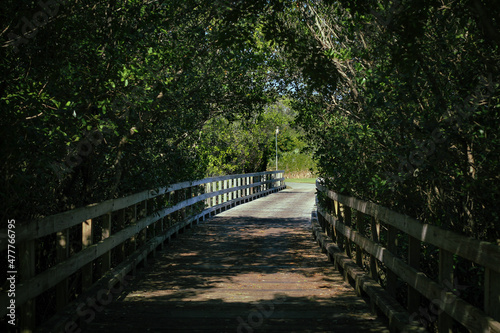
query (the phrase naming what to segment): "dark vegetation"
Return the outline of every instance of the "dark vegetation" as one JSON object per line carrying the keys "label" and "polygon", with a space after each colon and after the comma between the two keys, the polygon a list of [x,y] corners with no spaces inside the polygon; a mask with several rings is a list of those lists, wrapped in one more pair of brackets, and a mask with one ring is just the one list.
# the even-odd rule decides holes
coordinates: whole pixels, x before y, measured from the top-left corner
{"label": "dark vegetation", "polygon": [[[44,10],[36,1],[5,0],[1,11],[0,88],[1,176],[2,227],[10,217],[25,222],[87,204],[181,181],[219,174],[260,171],[274,166],[274,130],[281,126],[280,156],[314,153],[318,172],[332,190],[382,204],[431,224],[435,224],[478,239],[496,242],[500,240],[500,92],[500,4],[493,0],[424,1],[204,1],[67,1]],[[469,263],[457,262],[457,272],[481,274],[481,269]],[[436,260],[436,250],[426,248],[424,261]]]}

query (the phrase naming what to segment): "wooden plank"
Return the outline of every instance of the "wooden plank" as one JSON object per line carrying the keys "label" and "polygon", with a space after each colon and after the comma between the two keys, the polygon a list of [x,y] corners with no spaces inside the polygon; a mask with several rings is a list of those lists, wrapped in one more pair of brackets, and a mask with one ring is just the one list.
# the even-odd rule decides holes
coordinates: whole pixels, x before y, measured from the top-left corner
{"label": "wooden plank", "polygon": [[[116,211],[117,227],[118,231],[123,230],[125,226],[126,220],[126,209],[122,209],[117,212]],[[117,247],[116,254],[119,263],[121,263],[126,257],[126,252],[125,243],[123,242]]]}
{"label": "wooden plank", "polygon": [[[387,267],[386,270],[386,290],[391,297],[396,298],[397,282],[397,274],[391,269]],[[397,229],[389,225],[387,229],[387,250],[391,252],[395,257],[397,252],[397,246],[396,242],[397,238]]]}
{"label": "wooden plank", "polygon": [[[342,205],[341,208],[342,212],[341,213],[343,216],[343,221],[342,221],[346,226],[351,227],[352,220],[351,217],[351,208],[347,206]],[[352,259],[351,247],[351,243],[349,239],[345,239],[345,251],[348,257]]]}
{"label": "wooden plank", "polygon": [[[144,260],[149,253],[161,243],[167,239],[181,228],[193,221],[193,217],[179,225],[174,226],[168,229],[165,233],[150,240],[145,244],[133,253],[123,262],[107,274],[86,293],[82,299],[92,298],[103,290],[109,289],[120,290],[122,286],[127,284],[127,278],[137,265]],[[77,310],[81,303],[76,301],[68,307],[64,312],[57,315],[44,324],[37,331],[44,333],[60,332],[67,331],[66,326],[69,320],[77,322],[81,319],[81,309]],[[118,285],[121,287],[114,287]]]}
{"label": "wooden plank", "polygon": [[489,242],[481,241],[464,236],[451,231],[445,230],[433,225],[425,224],[408,216],[395,212],[374,203],[364,201],[351,197],[341,195],[329,190],[324,185],[318,184],[318,190],[326,193],[331,199],[339,201],[349,206],[366,214],[374,217],[396,228],[421,241],[428,243],[469,260],[498,272],[500,271],[500,246]]}
{"label": "wooden plank", "polygon": [[[356,211],[356,220],[357,230],[362,233],[365,229],[364,213],[363,215],[360,211]],[[362,268],[363,266],[363,254],[362,249],[357,243],[356,246],[356,256],[355,260],[357,265]]]}
{"label": "wooden plank", "polygon": [[[252,186],[255,180],[255,177],[253,176],[252,175],[249,179],[249,182]],[[253,195],[254,193],[254,188],[253,186],[249,188],[249,195]]]}
{"label": "wooden plank", "polygon": [[422,273],[411,267],[389,251],[381,246],[364,237],[342,224],[322,208],[318,206],[318,214],[320,214],[331,223],[335,223],[338,231],[346,235],[353,241],[358,244],[367,252],[373,255],[399,276],[402,280],[410,285],[430,300],[440,300],[437,305],[452,317],[466,327],[473,331],[483,331],[496,332],[500,333],[500,323],[489,316],[479,309],[471,305],[460,298],[437,283],[428,278]]}
{"label": "wooden plank", "polygon": [[320,227],[317,221],[321,215],[319,213],[317,218],[311,218],[312,222],[313,234],[318,241],[325,249],[329,257],[333,257],[335,262],[347,272],[355,282],[357,289],[361,289],[370,297],[370,301],[373,305],[378,307],[383,314],[388,318],[390,330],[396,332],[427,332],[424,328],[414,324],[409,321],[409,315],[399,303],[387,295],[381,286],[366,275],[364,271],[356,265],[337,247],[329,239],[323,235]]}
{"label": "wooden plank", "polygon": [[[130,207],[131,217],[130,224],[131,224],[135,225],[140,219],[140,203],[134,205]],[[126,256],[127,256],[132,252],[133,252],[137,249],[139,240],[139,235],[137,234],[141,231],[139,230],[135,233],[134,233],[129,237],[131,246],[131,250],[127,250]],[[128,228],[127,226],[124,230]]]}
{"label": "wooden plank", "polygon": [[[56,252],[58,262],[60,263],[64,262],[69,255],[69,246],[70,242],[69,235],[69,229],[66,229],[57,233],[56,246],[57,251]],[[56,287],[56,311],[62,310],[66,305],[69,299],[68,286],[68,281],[67,276],[59,281]]]}
{"label": "wooden plank", "polygon": [[[417,239],[411,236],[408,236],[408,262],[409,266],[419,271],[420,261],[421,242]],[[420,304],[420,295],[417,290],[412,287],[413,286],[408,286],[408,297],[407,301],[408,307],[408,312],[413,313],[418,312]]]}
{"label": "wooden plank", "polygon": [[[222,181],[218,181],[217,186],[217,188],[219,191],[223,189],[222,186]],[[217,203],[220,204],[222,203],[222,194],[220,194],[216,197],[218,198]]]}
{"label": "wooden plank", "polygon": [[[371,217],[371,239],[374,243],[378,243],[379,241],[380,229],[380,223],[373,217]],[[379,282],[378,269],[379,271],[378,262],[373,254],[370,254],[370,274],[371,278],[378,282]]]}
{"label": "wooden plank", "polygon": [[[88,263],[116,247],[121,245],[128,239],[132,237],[148,226],[165,216],[184,207],[188,204],[206,199],[207,198],[203,195],[185,200],[171,207],[162,209],[157,214],[143,218],[124,229],[79,252],[65,261],[50,268],[27,281],[23,284],[19,286],[17,297],[17,305],[24,305],[28,300],[37,296],[46,290],[51,288],[71,275]],[[0,305],[8,305],[8,299],[6,293],[0,293]],[[0,307],[0,316],[6,313],[6,307]],[[230,188],[232,189],[222,190],[221,193],[232,191],[239,188]],[[135,205],[133,205],[134,214],[137,215]],[[217,195],[216,191],[209,195]],[[268,191],[262,194],[272,193]],[[125,215],[125,209],[121,211]],[[136,215],[132,218],[136,221]],[[248,187],[253,185],[244,185]]]}
{"label": "wooden plank", "polygon": [[[336,237],[338,246],[341,251],[345,251],[344,244],[344,238],[342,234],[343,233],[337,233],[337,229],[335,224],[334,227],[335,235]],[[341,211],[341,203],[337,201],[335,201],[335,210],[336,214],[335,214],[339,223],[341,223],[343,226],[343,219]]]}
{"label": "wooden plank", "polygon": [[[152,190],[145,191],[122,198],[108,200],[101,203],[92,204],[65,212],[57,214],[38,220],[16,226],[16,241],[19,242],[31,239],[36,239],[77,225],[89,219],[93,219],[103,215],[109,212],[114,212],[138,203],[145,200],[173,191],[220,180],[236,179],[244,175],[228,175],[230,176],[215,177],[192,181],[178,183]],[[0,238],[0,251],[6,250],[8,243],[6,238]],[[269,172],[251,173],[246,176],[254,176],[279,173],[281,171],[271,171]],[[0,234],[7,234],[7,228],[0,229]]]}
{"label": "wooden plank", "polygon": [[[207,194],[211,192],[211,183],[207,183],[206,185],[205,183],[205,194]],[[207,198],[206,201],[206,205],[207,207],[211,207],[212,205],[212,201],[209,196],[208,200]]]}
{"label": "wooden plank", "polygon": [[[439,249],[439,274],[438,279],[440,284],[444,287],[447,285],[453,285],[454,278],[453,273],[453,254],[443,249]],[[453,319],[446,313],[442,311],[437,311],[438,319],[438,332],[443,333],[451,332],[453,324]],[[437,300],[441,302],[441,299]]]}
{"label": "wooden plank", "polygon": [[[224,180],[223,183],[223,188],[221,189],[226,190],[228,187],[228,180]],[[223,202],[227,202],[228,200],[228,193],[226,192],[224,193],[223,194]]]}
{"label": "wooden plank", "polygon": [[500,321],[500,273],[499,273],[487,268],[485,272],[485,305],[484,303],[485,312],[496,320]]}
{"label": "wooden plank", "polygon": [[[19,281],[21,284],[27,282],[35,276],[35,243],[34,239],[29,241],[19,243],[18,248],[19,254],[18,252],[19,258],[23,258],[19,262]],[[36,324],[35,310],[36,312],[35,297],[33,296],[18,308],[19,310],[18,314],[19,318],[19,328],[21,332],[34,332]],[[6,309],[7,305],[2,301],[2,309]],[[2,312],[2,316],[6,315]],[[15,301],[17,302],[17,296]],[[17,306],[21,305],[17,303]],[[6,299],[8,303],[8,299]]]}
{"label": "wooden plank", "polygon": [[[87,248],[93,244],[93,221],[94,220],[90,219],[82,223],[82,250]],[[93,283],[93,266],[92,262],[91,262],[82,267],[82,290],[84,291],[91,287]]]}
{"label": "wooden plank", "polygon": [[[110,213],[103,215],[102,231],[101,236],[101,240],[103,240],[109,237],[110,237],[111,233],[112,225],[111,213]],[[102,273],[104,273],[111,269],[111,251],[107,251],[102,257],[101,270]]]}
{"label": "wooden plank", "polygon": [[[215,193],[211,198],[212,202],[212,206],[216,206],[217,204],[217,196]],[[214,192],[218,193],[219,191],[217,189],[217,184],[218,183],[214,182],[212,184],[212,192]]]}

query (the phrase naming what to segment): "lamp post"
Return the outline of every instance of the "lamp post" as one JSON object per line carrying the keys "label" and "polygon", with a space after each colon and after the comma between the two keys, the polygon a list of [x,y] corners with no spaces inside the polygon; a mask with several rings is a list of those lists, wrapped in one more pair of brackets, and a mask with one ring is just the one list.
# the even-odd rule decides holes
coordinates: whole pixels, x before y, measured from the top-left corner
{"label": "lamp post", "polygon": [[277,125],[276,132],[276,172],[278,169],[278,154],[277,141],[277,137],[279,132],[279,128]]}

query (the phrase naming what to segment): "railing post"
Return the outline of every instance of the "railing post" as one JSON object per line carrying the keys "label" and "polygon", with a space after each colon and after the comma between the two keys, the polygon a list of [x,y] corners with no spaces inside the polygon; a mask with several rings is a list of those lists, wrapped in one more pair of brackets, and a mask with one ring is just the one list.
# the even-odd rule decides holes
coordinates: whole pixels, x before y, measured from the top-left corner
{"label": "railing post", "polygon": [[[181,198],[180,196],[180,201],[184,201],[187,197],[187,190],[185,189],[181,189],[180,192]],[[185,220],[187,216],[186,207],[181,208],[182,220]]]}
{"label": "railing post", "polygon": [[494,320],[500,321],[500,272],[493,270],[489,268],[485,268],[485,297],[484,306],[486,314],[490,315]]}
{"label": "railing post", "polygon": [[[245,185],[249,185],[250,181],[250,178],[249,177],[245,177]],[[250,194],[250,188],[247,187],[245,190],[246,194],[245,196],[249,196]]]}
{"label": "railing post", "polygon": [[[18,247],[19,253],[18,252],[19,258],[23,258],[19,262],[19,271],[20,283],[23,284],[27,282],[31,278],[35,276],[35,240],[30,240],[25,242],[20,242]],[[35,307],[35,299],[31,299],[21,306],[19,310],[19,324],[20,332],[25,333],[30,333],[34,331],[36,326]]]}
{"label": "railing post", "polygon": [[[413,268],[419,270],[420,253],[421,241],[409,235],[408,236],[408,264]],[[407,299],[408,307],[409,314],[417,312],[420,305],[420,293],[415,289],[408,284],[408,301]]]}
{"label": "railing post", "polygon": [[251,176],[249,179],[250,185],[252,185],[249,189],[249,192],[252,197],[250,198],[253,200],[254,189],[253,184],[255,179],[254,180],[254,176]]}
{"label": "railing post", "polygon": [[[152,239],[156,237],[157,233],[157,225],[159,221],[157,221],[146,227],[146,237],[145,242],[147,242]],[[157,207],[156,207],[154,198],[149,199],[145,202],[147,202],[146,217],[153,215]],[[156,257],[156,247],[152,249],[151,254],[152,257]],[[186,196],[190,195],[190,192],[188,188],[186,191]],[[189,208],[188,206],[187,212],[189,213],[190,206]]]}
{"label": "railing post", "polygon": [[[218,191],[222,190],[222,181],[218,181]],[[221,204],[222,202],[222,196],[220,193],[218,196],[218,204]]]}
{"label": "railing post", "polygon": [[[356,211],[356,221],[357,229],[358,233],[362,236],[364,236],[363,232],[365,229],[365,225],[364,218],[365,218],[364,214],[358,211]],[[363,256],[362,249],[357,243],[356,246],[356,264],[361,267],[363,267]]]}
{"label": "railing post", "polygon": [[[70,242],[69,235],[69,229],[65,229],[57,233],[57,238],[56,243],[57,258],[58,262],[62,262],[69,257],[69,246]],[[68,299],[68,279],[66,278],[56,285],[56,311],[60,311],[66,306]]]}
{"label": "railing post", "polygon": [[[101,238],[103,240],[110,237],[111,235],[112,222],[111,213],[109,213],[103,216],[103,222]],[[105,272],[111,269],[111,251],[106,252],[102,257],[102,272]]]}
{"label": "railing post", "polygon": [[[141,203],[140,212],[140,217],[137,218],[141,219],[147,216],[148,206],[148,202],[149,201],[145,200]],[[141,247],[147,240],[147,228],[143,228],[139,233],[139,237],[138,238]],[[144,263],[146,265],[147,265],[147,261],[145,258]]]}
{"label": "railing post", "polygon": [[[225,191],[228,187],[228,184],[226,178],[223,182],[223,188]],[[223,201],[224,203],[228,201],[228,193],[224,193],[223,196]]]}
{"label": "railing post", "polygon": [[[373,217],[371,217],[371,239],[374,243],[378,243],[379,241],[380,229],[380,223]],[[378,263],[375,257],[376,256],[374,256],[370,254],[370,274],[371,278],[378,282],[379,281],[378,274]]]}
{"label": "railing post", "polygon": [[[342,205],[342,209],[344,218],[344,225],[348,227],[351,227],[351,209],[350,207],[346,205]],[[346,252],[347,256],[352,259],[351,246],[351,242],[349,238],[347,236],[345,240]]]}
{"label": "railing post", "polygon": [[[82,225],[82,250],[87,248],[93,244],[93,223],[92,219],[87,219]],[[82,267],[82,290],[85,291],[92,285],[93,281],[93,262],[91,262],[86,265]]]}
{"label": "railing post", "polygon": [[[450,284],[453,285],[454,278],[453,273],[453,254],[445,250],[440,248],[439,251],[439,283],[445,287]],[[453,319],[447,314],[443,311],[439,311],[437,308],[438,318],[438,332],[442,333],[451,332],[453,324]],[[435,308],[438,305],[434,305]]]}
{"label": "railing post", "polygon": [[[117,224],[117,228],[119,231],[123,229],[125,225],[126,215],[126,208],[125,208],[116,212]],[[120,263],[125,259],[126,253],[125,242],[121,243],[123,244],[118,245],[116,252],[118,263]]]}
{"label": "railing post", "polygon": [[[132,224],[137,222],[138,218],[138,213],[137,208],[138,204],[135,204],[130,207],[131,213],[130,223]],[[131,246],[131,250],[125,255],[129,255],[132,251],[133,252],[137,249],[138,235],[140,234],[136,234],[131,237],[130,242]],[[134,275],[135,273],[135,267],[134,269]]]}
{"label": "railing post", "polygon": [[[397,246],[396,242],[397,238],[397,229],[388,224],[387,239],[387,248],[389,252],[396,256],[397,252]],[[397,279],[397,275],[392,271],[388,268],[386,268],[387,272],[386,277],[387,284],[386,285],[386,290],[388,294],[394,298],[396,297]]]}
{"label": "railing post", "polygon": [[[337,232],[336,228],[334,226],[333,230],[337,241],[337,244],[340,250],[343,251],[344,251],[344,238],[342,234]],[[338,221],[343,224],[343,219],[341,211],[341,205],[338,201],[334,201],[335,207],[335,214]]]}

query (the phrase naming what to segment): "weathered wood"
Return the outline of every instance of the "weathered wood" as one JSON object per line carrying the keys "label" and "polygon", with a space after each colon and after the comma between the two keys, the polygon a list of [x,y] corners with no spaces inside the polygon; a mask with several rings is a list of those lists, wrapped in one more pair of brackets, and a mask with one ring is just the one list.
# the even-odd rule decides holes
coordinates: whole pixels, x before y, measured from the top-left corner
{"label": "weathered wood", "polygon": [[[225,192],[223,194],[223,202],[227,202],[228,200],[228,194],[229,193]],[[228,187],[228,180],[224,180],[223,183],[223,188],[221,189],[226,190]]]}
{"label": "weathered wood", "polygon": [[[417,239],[411,236],[408,236],[408,262],[409,266],[419,271],[420,262],[420,258],[421,242]],[[411,314],[417,312],[420,305],[420,295],[417,290],[410,286],[408,286],[408,297],[407,301],[408,305],[408,310]]]}
{"label": "weathered wood", "polygon": [[[392,269],[388,268],[386,270],[386,290],[390,296],[396,298],[397,282],[397,275]],[[395,257],[397,252],[397,246],[396,242],[397,238],[397,229],[389,225],[387,229],[387,250],[391,252]]]}
{"label": "weathered wood", "polygon": [[[361,212],[356,211],[356,223],[357,229],[361,234],[365,229],[365,227],[364,214],[360,213]],[[363,256],[362,249],[357,243],[356,246],[356,264],[361,267],[363,267]]]}
{"label": "weathered wood", "polygon": [[[31,278],[19,287],[16,294],[17,304],[21,306],[30,300],[56,285],[86,265],[115,248],[123,246],[124,242],[133,237],[145,228],[171,213],[177,211],[186,206],[206,199],[210,196],[226,193],[236,190],[234,188],[225,189],[220,191],[187,199],[171,207],[160,209],[156,214],[137,220],[137,216],[141,214],[137,210],[137,205],[132,205],[131,210],[131,225],[102,240],[96,244],[94,244],[72,256],[66,260]],[[0,316],[5,315],[8,302],[8,298],[6,293],[0,293]],[[122,208],[117,217],[120,223],[127,224],[126,210]],[[178,232],[178,226],[188,224],[176,224],[174,227]],[[196,218],[202,216],[206,211],[196,215]],[[270,191],[261,194],[267,194],[272,192]],[[244,186],[253,186],[250,184]],[[236,178],[232,175],[232,179]]]}
{"label": "weathered wood", "polygon": [[[205,194],[207,194],[211,193],[211,183],[207,183],[206,185],[205,183]],[[212,201],[210,197],[209,196],[206,200],[206,205],[207,207],[211,207],[212,205]]]}
{"label": "weathered wood", "polygon": [[[352,222],[351,215],[351,208],[347,206],[342,206],[343,222],[346,226],[351,227]],[[352,259],[351,247],[351,243],[349,239],[345,239],[345,251],[348,257]]]}
{"label": "weathered wood", "polygon": [[[453,254],[445,250],[441,249],[439,251],[439,276],[438,274],[439,283],[444,287],[451,285],[453,285],[454,278],[453,273]],[[438,309],[437,313],[438,317],[438,331],[444,333],[451,332],[452,327],[453,323],[453,319],[446,313],[439,309]],[[435,303],[438,302],[442,302],[441,298],[432,301]]]}
{"label": "weathered wood", "polygon": [[[218,181],[217,190],[218,188],[219,192],[223,189],[222,186],[222,181]],[[220,204],[222,203],[222,194],[220,194],[216,197],[218,198],[217,203]]]}
{"label": "weathered wood", "polygon": [[479,309],[474,307],[440,285],[428,278],[422,273],[411,267],[389,251],[381,246],[366,238],[342,224],[322,208],[318,206],[318,213],[322,215],[330,223],[334,223],[338,231],[359,245],[367,252],[373,255],[401,278],[405,282],[417,290],[429,300],[441,300],[438,305],[448,314],[466,327],[473,331],[481,331],[500,332],[500,323],[487,315]]}
{"label": "weathered wood", "polygon": [[484,303],[485,312],[496,320],[500,322],[500,273],[499,273],[487,268],[485,272],[485,305]]}
{"label": "weathered wood", "polygon": [[[103,216],[101,239],[102,240],[103,240],[109,237],[110,237],[111,233],[112,223],[111,217],[111,213],[109,213]],[[108,271],[111,267],[111,251],[107,251],[102,257],[101,270],[103,273]]]}
{"label": "weathered wood", "polygon": [[[117,212],[116,213],[117,224],[117,228],[119,231],[124,229],[125,225],[126,215],[126,209],[122,209]],[[126,247],[124,242],[117,247],[116,251],[117,261],[121,263],[126,257]]]}
{"label": "weathered wood", "polygon": [[[119,284],[127,283],[130,277],[129,273],[134,270],[137,265],[145,259],[149,252],[167,239],[179,229],[193,220],[187,220],[182,224],[174,226],[162,235],[154,238],[149,241],[130,255],[119,265],[111,271],[106,273],[101,280],[90,289],[88,291],[83,299],[93,298],[104,290],[114,288],[120,290],[121,286],[115,287]],[[38,330],[42,333],[63,332],[67,331],[65,328],[68,321],[79,321],[81,313],[77,310],[81,303],[73,303],[65,312],[57,315],[50,320]]]}
{"label": "weathered wood", "polygon": [[[101,203],[89,205],[54,215],[38,220],[16,226],[16,242],[39,238],[78,225],[87,220],[96,218],[110,212],[114,212],[152,198],[174,191],[211,182],[222,180],[237,179],[243,175],[228,175],[230,176],[215,177],[192,181],[178,183],[165,187],[157,188],[159,189],[145,191],[122,198],[108,200]],[[247,176],[259,176],[267,174],[276,174],[280,171],[269,171],[265,172],[247,174]],[[6,238],[0,238],[0,251],[6,250],[8,242]],[[4,228],[0,230],[0,234],[6,234],[7,230]]]}
{"label": "weathered wood", "polygon": [[500,246],[489,242],[481,241],[464,236],[458,234],[433,225],[425,224],[408,216],[395,212],[374,203],[364,201],[351,197],[341,195],[329,190],[324,186],[320,184],[317,189],[326,193],[329,197],[364,213],[377,218],[382,221],[394,227],[423,242],[429,243],[437,247],[442,248],[452,253],[498,272],[500,271]]}
{"label": "weathered wood", "polygon": [[[342,234],[337,232],[336,228],[334,228],[335,232],[335,238],[336,236],[338,246],[341,251],[345,251],[344,244],[344,238]],[[341,210],[341,203],[337,201],[335,201],[335,208],[336,216],[339,222],[339,223],[343,224],[343,218]]]}
{"label": "weathered wood", "polygon": [[[246,319],[250,311],[262,302],[269,311],[268,300],[277,300],[276,293],[283,299],[285,295],[290,295],[284,305],[276,305],[274,313],[268,318],[269,313],[264,310],[265,322],[270,321],[276,322],[268,327],[266,323],[253,331],[280,332],[304,332],[314,327],[314,331],[331,331],[340,325],[345,330],[364,332],[368,330],[377,331],[384,331],[386,325],[379,325],[380,321],[371,316],[371,320],[363,321],[364,330],[357,325],[369,310],[362,304],[356,304],[354,309],[347,304],[347,300],[356,296],[351,290],[332,288],[314,289],[325,284],[318,267],[303,268],[298,259],[288,263],[291,254],[280,249],[289,242],[265,242],[277,254],[269,257],[272,266],[277,255],[282,255],[288,266],[295,267],[292,271],[280,269],[279,274],[271,275],[271,281],[267,277],[267,269],[263,269],[264,278],[260,273],[260,267],[251,264],[267,259],[259,255],[249,256],[253,250],[247,247],[245,242],[236,242],[228,244],[220,236],[235,238],[231,221],[227,232],[219,232],[215,244],[208,235],[193,242],[181,240],[174,241],[176,253],[179,248],[181,256],[172,256],[176,259],[161,259],[158,267],[162,267],[163,275],[167,280],[162,284],[149,277],[145,279],[155,285],[155,290],[148,289],[143,292],[132,292],[125,300],[125,304],[137,302],[127,302],[127,298],[137,299],[133,294],[139,294],[142,299],[155,299],[154,306],[131,307],[123,311],[115,311],[115,304],[111,304],[106,310],[106,315],[100,317],[90,324],[89,331],[105,332],[108,326],[113,332],[130,331],[146,322],[157,327],[167,327],[168,331],[176,330],[190,332],[206,331],[219,332],[252,331],[251,327],[238,329],[238,322],[234,319],[241,315]],[[238,267],[247,266],[251,269],[243,268],[245,284],[239,287],[240,274],[237,279],[225,279],[224,284],[212,283],[209,295],[205,292],[207,287],[197,282],[200,279],[186,279],[178,276],[185,274],[207,280],[207,268],[199,269],[188,264],[192,253],[202,253],[207,266],[212,266],[222,253],[230,252],[232,257],[240,251],[246,259],[242,262],[236,263],[229,268],[237,274]],[[284,233],[274,234],[273,220],[265,225],[259,224],[262,230],[271,231],[272,239],[285,236],[287,241],[292,239]],[[210,276],[219,281],[226,276],[225,268],[221,270],[208,268]],[[299,250],[312,265],[315,257],[320,263],[324,259],[322,255]],[[328,267],[321,266],[330,285],[342,279],[336,274],[328,274]],[[242,232],[236,232],[245,239],[254,235],[244,235],[251,222],[242,224]],[[293,236],[313,246],[307,238],[296,236],[301,228],[293,228]],[[257,242],[262,239],[263,235],[260,229],[253,227]],[[305,269],[314,271],[313,282],[309,283],[311,277],[308,273],[296,274],[298,268],[300,273]],[[221,326],[214,322],[213,315],[226,318]],[[336,303],[332,297],[343,294],[342,303]],[[332,324],[332,314],[341,320],[340,324]],[[313,295],[320,295],[321,302],[310,301]],[[293,241],[294,249],[300,249],[300,243]],[[177,286],[190,292],[180,294]],[[218,246],[228,247],[227,251],[221,250],[217,251]],[[132,288],[141,287],[141,282],[137,281]],[[199,309],[195,315],[192,311],[193,306]],[[210,245],[206,250],[204,244],[210,241]],[[158,319],[154,324],[147,319]],[[310,319],[303,322],[304,314]],[[186,247],[186,252],[182,251],[179,246]],[[297,325],[290,325],[291,318]],[[162,295],[160,299],[156,297],[160,291]],[[173,293],[173,304],[169,299]]]}
{"label": "weathered wood", "polygon": [[[415,325],[410,322],[408,313],[405,310],[397,301],[387,295],[381,286],[366,275],[364,271],[356,266],[336,245],[323,235],[321,228],[318,224],[316,219],[312,218],[312,227],[314,236],[322,247],[327,252],[328,256],[333,258],[334,262],[338,264],[345,272],[346,270],[356,284],[356,288],[361,289],[369,296],[373,306],[378,307],[381,311],[389,320],[389,324],[391,331],[404,332],[428,332],[423,328]],[[319,213],[317,217],[319,219],[321,215]]]}
{"label": "weathered wood", "polygon": [[[82,223],[82,250],[86,249],[93,244],[93,221],[94,220],[90,219]],[[88,289],[93,283],[93,266],[92,262],[91,262],[82,267],[82,290],[84,291]]]}
{"label": "weathered wood", "polygon": [[[374,243],[378,243],[379,241],[380,229],[380,223],[373,217],[371,217],[371,239]],[[379,282],[378,269],[379,271],[378,263],[375,256],[372,254],[370,254],[370,274],[371,278],[378,282]]]}

